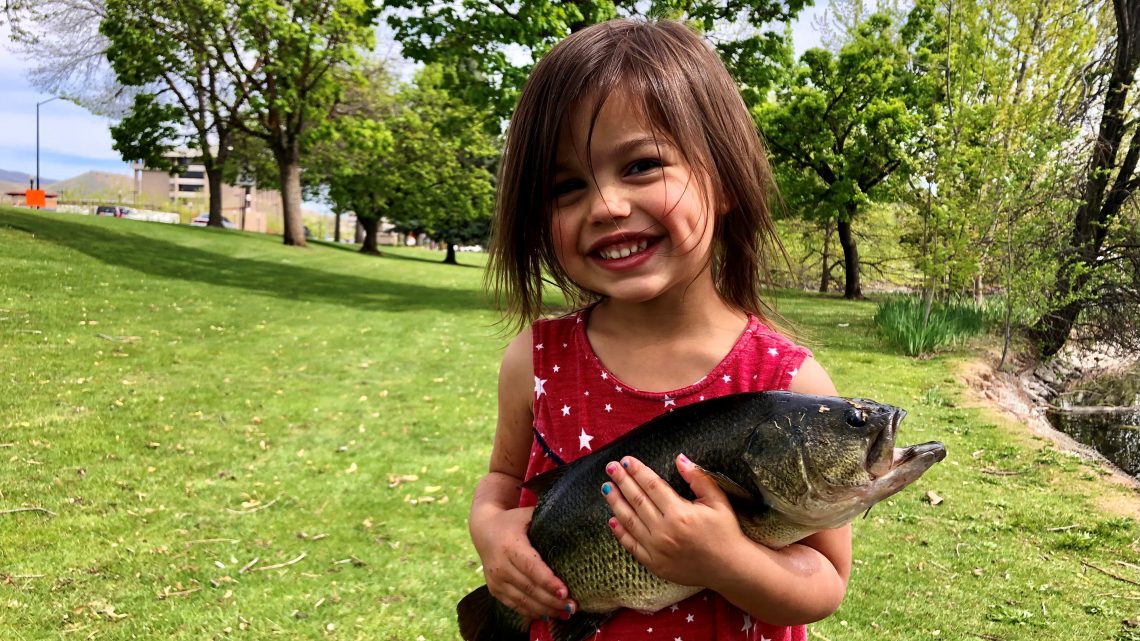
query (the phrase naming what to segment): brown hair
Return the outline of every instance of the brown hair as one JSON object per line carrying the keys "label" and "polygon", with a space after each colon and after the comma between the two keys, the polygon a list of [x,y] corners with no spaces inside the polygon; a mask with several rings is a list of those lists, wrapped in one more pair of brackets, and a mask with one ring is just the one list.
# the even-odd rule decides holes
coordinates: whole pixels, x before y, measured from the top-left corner
{"label": "brown hair", "polygon": [[578,106],[592,108],[591,130],[604,102],[617,89],[636,99],[654,127],[663,130],[698,175],[706,178],[712,201],[727,207],[725,215],[716,217],[711,261],[716,290],[727,303],[771,323],[759,291],[770,283],[766,249],[782,250],[769,213],[768,198],[774,188],[766,155],[754,123],[728,71],[712,47],[686,25],[672,21],[649,22],[620,19],[590,26],[565,38],[538,62],[527,80],[507,132],[500,173],[486,281],[509,320],[519,329],[541,315],[544,271],[574,306],[589,304],[600,297],[573,284],[556,261],[551,230],[553,177],[559,130]]}

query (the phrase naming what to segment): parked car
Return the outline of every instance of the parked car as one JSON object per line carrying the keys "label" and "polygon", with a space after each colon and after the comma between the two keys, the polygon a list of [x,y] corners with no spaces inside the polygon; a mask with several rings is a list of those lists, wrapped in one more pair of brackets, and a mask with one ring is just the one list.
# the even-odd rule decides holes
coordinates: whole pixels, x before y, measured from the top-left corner
{"label": "parked car", "polygon": [[109,216],[121,218],[130,213],[130,209],[122,206],[114,205],[105,205],[101,206],[96,206],[94,214],[97,216]]}
{"label": "parked car", "polygon": [[[202,213],[191,220],[190,225],[193,226],[198,226],[202,227],[207,226],[209,219],[209,213]],[[223,216],[222,219],[223,227],[229,229],[233,229],[237,227],[229,220]]]}

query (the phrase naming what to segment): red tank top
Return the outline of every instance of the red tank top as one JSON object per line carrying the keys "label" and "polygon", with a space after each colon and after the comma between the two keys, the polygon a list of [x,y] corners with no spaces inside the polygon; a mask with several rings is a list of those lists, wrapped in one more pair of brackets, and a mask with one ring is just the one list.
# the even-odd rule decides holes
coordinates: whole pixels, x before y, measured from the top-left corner
{"label": "red tank top", "polygon": [[[796,345],[750,316],[747,327],[727,355],[713,370],[691,385],[668,392],[645,392],[624,384],[603,366],[588,342],[585,327],[589,312],[588,308],[560,318],[536,321],[532,327],[534,380],[534,439],[525,478],[530,478],[598,449],[631,429],[672,408],[731,393],[787,389],[810,350]],[[652,615],[623,609],[605,623],[593,640],[652,641],[724,641],[805,641],[806,626],[774,626],[755,620],[712,591],[707,590]],[[546,624],[536,620],[531,627],[531,639],[551,641]],[[519,505],[535,505],[535,496],[524,489]]]}

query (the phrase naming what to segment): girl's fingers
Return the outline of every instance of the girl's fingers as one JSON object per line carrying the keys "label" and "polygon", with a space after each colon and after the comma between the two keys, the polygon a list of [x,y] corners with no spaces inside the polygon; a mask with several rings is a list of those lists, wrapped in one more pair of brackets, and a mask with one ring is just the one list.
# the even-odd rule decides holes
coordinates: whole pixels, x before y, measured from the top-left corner
{"label": "girl's fingers", "polygon": [[651,563],[651,558],[647,549],[630,531],[616,515],[610,518],[608,523],[619,543],[625,549],[640,563],[647,566]]}
{"label": "girl's fingers", "polygon": [[651,530],[664,516],[663,506],[668,504],[671,495],[676,496],[675,492],[657,474],[633,457],[625,456],[620,463],[612,462],[606,466],[606,470],[623,497],[647,528]]}
{"label": "girl's fingers", "polygon": [[633,508],[615,483],[611,481],[603,484],[601,490],[613,514],[609,522],[611,528],[617,533],[616,524],[621,524],[621,531],[633,539],[644,538],[649,535],[649,530],[637,511]]}
{"label": "girl's fingers", "polygon": [[535,552],[520,558],[512,558],[513,574],[510,586],[521,592],[521,598],[534,604],[532,613],[537,613],[537,616],[557,617],[567,612],[568,606],[572,612],[576,605],[568,597],[566,588]]}

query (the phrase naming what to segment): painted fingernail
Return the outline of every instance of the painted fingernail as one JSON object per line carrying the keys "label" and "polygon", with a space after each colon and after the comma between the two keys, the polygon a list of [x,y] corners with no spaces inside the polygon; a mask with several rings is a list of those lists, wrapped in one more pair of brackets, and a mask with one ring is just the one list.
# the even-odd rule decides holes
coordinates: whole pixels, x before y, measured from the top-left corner
{"label": "painted fingernail", "polygon": [[684,453],[681,453],[679,458],[680,458],[681,463],[687,465],[691,464],[691,462],[688,458]]}
{"label": "painted fingernail", "polygon": [[611,483],[607,482],[602,484],[601,490],[604,495],[608,495],[611,491],[612,487]]}
{"label": "painted fingernail", "polygon": [[606,466],[606,472],[611,475],[615,472],[617,468],[617,464],[612,462]]}
{"label": "painted fingernail", "polygon": [[628,459],[624,459],[620,462],[623,468],[627,468],[629,467],[629,463]]}
{"label": "painted fingernail", "polygon": [[574,605],[571,603],[567,603],[565,607],[565,611],[569,614],[573,614],[574,612]]}
{"label": "painted fingernail", "polygon": [[558,588],[556,591],[556,598],[561,599],[565,599],[568,595],[566,588]]}
{"label": "painted fingernail", "polygon": [[616,529],[617,525],[617,521],[616,518],[610,518],[607,523],[611,529]]}

